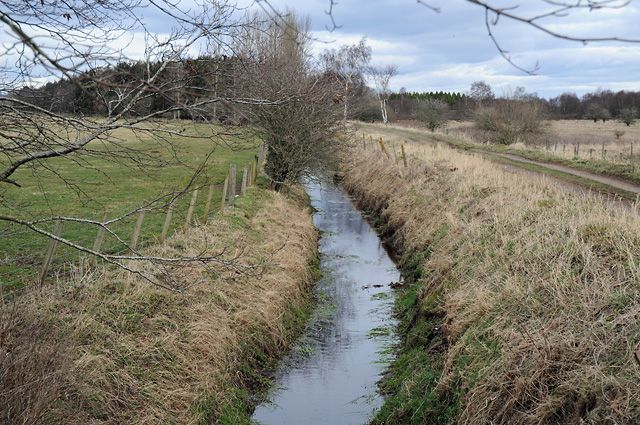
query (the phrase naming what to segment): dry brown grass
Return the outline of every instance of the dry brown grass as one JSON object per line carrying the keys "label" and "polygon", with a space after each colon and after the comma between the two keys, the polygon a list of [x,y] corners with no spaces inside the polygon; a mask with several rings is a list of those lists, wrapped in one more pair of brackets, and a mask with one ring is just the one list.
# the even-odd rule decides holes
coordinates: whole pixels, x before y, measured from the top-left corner
{"label": "dry brown grass", "polygon": [[100,269],[68,282],[61,282],[42,291],[24,294],[3,306],[0,339],[2,380],[0,390],[0,423],[28,423],[103,424],[214,423],[233,386],[243,386],[247,365],[254,366],[263,358],[273,357],[287,348],[291,336],[284,319],[290,309],[303,303],[312,282],[308,265],[316,251],[316,236],[308,211],[280,195],[251,188],[248,199],[238,201],[241,206],[229,217],[211,219],[210,224],[180,232],[165,246],[154,250],[164,254],[199,254],[227,248],[229,254],[244,251],[243,260],[257,264],[266,259],[269,265],[262,274],[239,274],[224,267],[191,265],[170,271],[172,278],[185,284],[184,293],[175,293],[151,286],[137,277],[108,269]]}
{"label": "dry brown grass", "polygon": [[[435,148],[409,145],[409,168],[398,167],[393,161],[384,160],[378,149],[356,153],[345,178],[346,185],[366,207],[378,212],[386,221],[386,230],[395,246],[401,250],[405,261],[417,253],[430,252],[423,264],[422,287],[418,308],[424,316],[444,312],[443,335],[447,340],[442,369],[433,391],[445,405],[453,406],[452,424],[631,424],[640,421],[640,370],[634,355],[640,344],[640,221],[637,204],[634,209],[616,207],[595,196],[569,194],[546,179],[506,170],[484,159],[439,146]],[[395,421],[405,417],[405,423],[438,423],[434,417],[422,417],[425,404],[396,401]],[[415,393],[421,385],[417,378],[408,380],[402,385],[406,398],[427,396]],[[410,406],[420,405],[420,411],[403,411]]]}

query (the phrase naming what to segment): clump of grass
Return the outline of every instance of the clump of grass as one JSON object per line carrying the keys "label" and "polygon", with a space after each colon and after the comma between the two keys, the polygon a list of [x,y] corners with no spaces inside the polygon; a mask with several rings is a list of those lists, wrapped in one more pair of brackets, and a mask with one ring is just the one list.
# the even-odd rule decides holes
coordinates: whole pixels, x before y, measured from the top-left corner
{"label": "clump of grass", "polygon": [[640,374],[634,354],[640,344],[640,328],[633,318],[640,314],[640,221],[637,211],[605,202],[600,196],[569,193],[549,181],[499,168],[494,163],[441,145],[434,148],[407,144],[409,168],[398,167],[374,150],[358,151],[345,174],[345,184],[361,204],[379,215],[382,231],[402,254],[403,264],[421,272],[409,275],[417,281],[397,303],[402,320],[403,347],[384,387],[393,394],[384,405],[375,421],[380,424],[408,423],[521,424],[560,423],[634,423],[640,420]]}
{"label": "clump of grass", "polygon": [[[300,327],[312,279],[308,265],[316,254],[316,235],[308,212],[281,195],[251,187],[247,196],[238,199],[235,211],[226,217],[215,216],[208,225],[179,231],[165,246],[148,248],[151,252],[166,255],[190,255],[226,251],[231,257],[241,253],[241,261],[256,268],[242,274],[221,265],[190,265],[166,270],[167,278],[182,285],[183,291],[178,293],[154,287],[134,276],[121,271],[98,268],[80,278],[60,282],[39,292],[26,291],[1,306],[0,351],[2,378],[0,385],[0,412],[8,423],[57,423],[80,424],[104,422],[113,423],[237,423],[236,418],[249,415],[250,405],[247,394],[260,380],[256,370],[267,365],[288,347],[295,327]],[[14,379],[4,379],[8,372]],[[34,422],[23,418],[38,418]]]}

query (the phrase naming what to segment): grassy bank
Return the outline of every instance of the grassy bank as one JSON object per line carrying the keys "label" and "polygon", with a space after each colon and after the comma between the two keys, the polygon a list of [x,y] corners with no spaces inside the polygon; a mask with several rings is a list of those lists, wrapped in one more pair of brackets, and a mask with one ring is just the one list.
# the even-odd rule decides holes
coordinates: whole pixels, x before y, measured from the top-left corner
{"label": "grassy bank", "polygon": [[152,286],[133,275],[118,270],[99,268],[83,272],[40,291],[25,291],[0,308],[0,423],[125,424],[247,423],[251,408],[247,395],[261,385],[259,371],[285,351],[304,320],[312,278],[312,263],[316,260],[317,236],[307,208],[282,195],[251,187],[247,195],[237,200],[237,207],[226,216],[215,215],[207,225],[180,231],[162,247],[149,247],[148,251],[165,255],[207,255],[224,251],[226,261],[238,257],[234,266],[217,263],[165,268],[164,278],[183,284],[183,292],[172,292]]}
{"label": "grassy bank", "polygon": [[634,356],[640,342],[640,328],[636,319],[640,312],[640,221],[637,212],[605,205],[600,198],[570,194],[546,180],[501,170],[485,159],[470,156],[443,146],[425,151],[408,146],[410,166],[406,169],[373,150],[356,152],[346,168],[345,185],[363,207],[377,216],[381,232],[400,255],[401,264],[411,283],[404,290],[397,303],[403,344],[382,387],[390,396],[373,422],[377,424],[571,424],[636,423],[640,418],[640,370]]}

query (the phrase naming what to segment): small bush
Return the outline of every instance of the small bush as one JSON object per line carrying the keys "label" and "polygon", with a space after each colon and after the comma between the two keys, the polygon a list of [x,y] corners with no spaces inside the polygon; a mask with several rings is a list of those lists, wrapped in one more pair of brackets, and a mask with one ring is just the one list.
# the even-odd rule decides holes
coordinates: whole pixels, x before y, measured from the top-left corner
{"label": "small bush", "polygon": [[634,124],[638,116],[638,111],[635,107],[631,107],[629,108],[625,108],[620,110],[618,115],[618,119],[622,122],[626,124],[626,126],[630,126],[630,125]]}
{"label": "small bush", "polygon": [[599,120],[605,121],[611,118],[609,110],[598,104],[591,103],[587,107],[584,117],[587,119],[593,120],[595,124]]}
{"label": "small bush", "polygon": [[475,118],[476,128],[490,133],[490,140],[496,143],[508,145],[518,142],[526,135],[533,134],[538,134],[542,132],[543,112],[539,104],[532,102],[528,102],[509,100],[505,100],[489,108],[480,108],[476,111]]}
{"label": "small bush", "polygon": [[416,118],[427,126],[432,132],[439,128],[444,127],[448,120],[449,107],[447,103],[437,99],[426,99],[426,100],[419,102],[416,109]]}

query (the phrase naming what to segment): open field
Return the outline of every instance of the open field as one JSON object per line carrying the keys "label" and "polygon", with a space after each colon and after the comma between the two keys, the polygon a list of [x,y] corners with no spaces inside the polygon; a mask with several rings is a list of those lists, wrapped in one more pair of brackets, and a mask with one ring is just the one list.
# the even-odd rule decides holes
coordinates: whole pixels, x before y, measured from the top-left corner
{"label": "open field", "polygon": [[392,393],[374,423],[383,424],[501,423],[518,424],[562,423],[570,424],[636,423],[640,416],[640,377],[634,355],[640,344],[640,330],[635,319],[640,313],[640,270],[638,260],[640,249],[640,220],[636,204],[632,210],[603,202],[599,196],[573,194],[546,178],[535,178],[495,166],[492,161],[440,145],[428,149],[411,143],[407,145],[408,167],[384,156],[378,147],[358,148],[346,169],[345,184],[363,208],[373,213],[388,243],[401,255],[401,263],[409,283],[396,305],[401,316],[402,350],[382,387]]}
{"label": "open field", "polygon": [[[161,142],[146,135],[138,135],[129,130],[120,130],[114,135],[127,150],[151,154],[155,162],[142,168],[135,163],[124,159],[84,156],[80,162],[74,155],[48,161],[46,168],[20,170],[15,177],[23,187],[4,186],[0,194],[5,201],[0,207],[0,213],[27,219],[61,216],[70,216],[102,220],[105,211],[110,219],[139,207],[161,195],[184,188],[198,167],[206,161],[206,165],[192,187],[205,186],[200,190],[195,216],[201,218],[205,204],[209,183],[217,184],[213,199],[213,211],[217,211],[222,191],[222,184],[231,162],[238,164],[240,170],[257,153],[257,141],[231,136],[221,138],[211,136],[214,127],[204,124],[165,121],[161,124],[170,130],[183,131],[182,135],[169,135]],[[6,290],[35,280],[48,244],[47,239],[17,225],[0,222],[0,288]],[[155,243],[160,236],[165,214],[165,208],[146,214],[139,245],[143,246]],[[66,223],[62,236],[91,247],[97,232],[97,228],[87,225]],[[187,192],[177,200],[171,231],[183,225],[191,194]],[[79,253],[70,248],[59,245],[54,259],[53,272],[60,271],[65,262],[78,259]],[[135,215],[112,227],[126,242],[130,238],[136,219]],[[110,253],[123,249],[113,237],[106,237],[102,249]],[[95,142],[90,149],[102,149],[100,142]]]}

